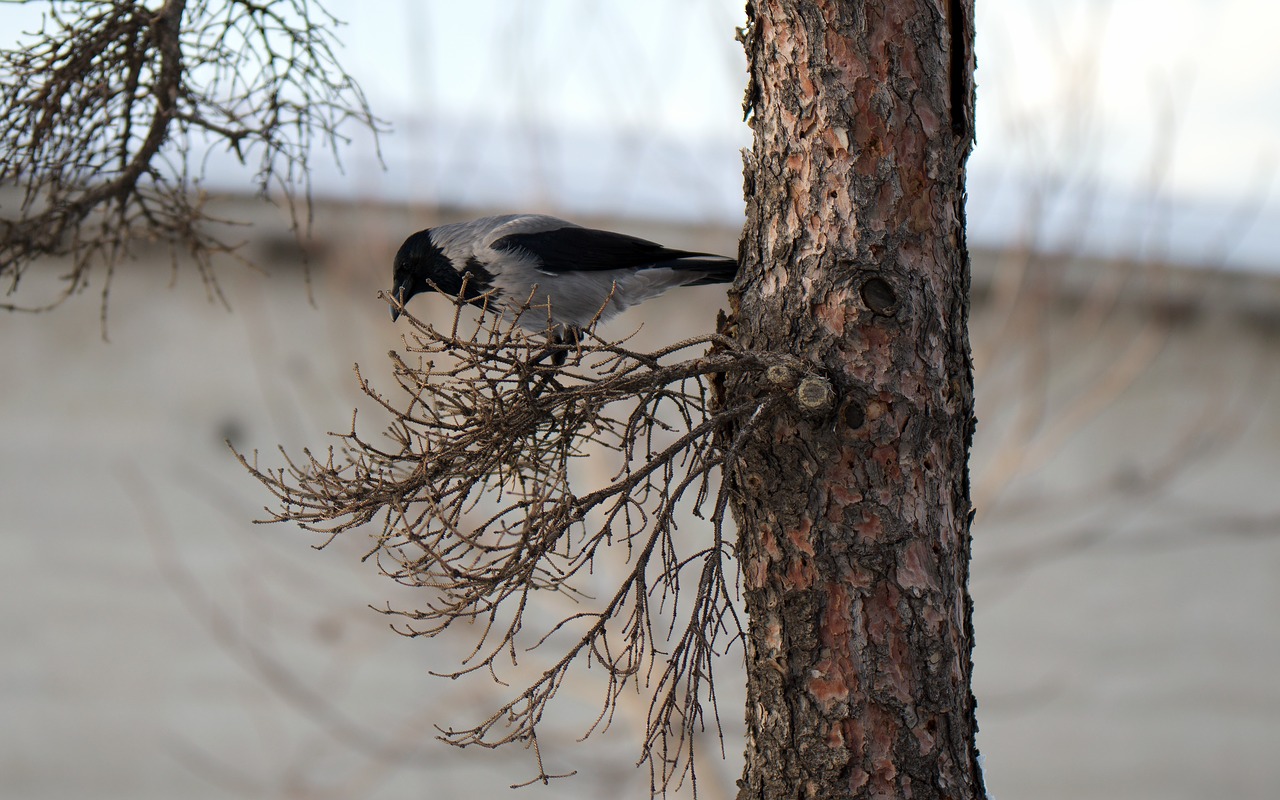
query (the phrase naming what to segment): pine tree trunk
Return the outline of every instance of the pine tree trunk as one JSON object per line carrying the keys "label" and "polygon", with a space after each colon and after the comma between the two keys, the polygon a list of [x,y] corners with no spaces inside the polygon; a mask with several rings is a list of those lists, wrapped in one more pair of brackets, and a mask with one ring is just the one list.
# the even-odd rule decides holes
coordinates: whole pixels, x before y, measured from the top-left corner
{"label": "pine tree trunk", "polygon": [[[799,355],[834,389],[833,399],[818,392],[768,423],[729,468],[749,616],[747,760],[739,798],[979,798],[985,796],[974,741],[971,604],[967,593],[970,510],[967,462],[974,422],[971,367],[967,334],[969,267],[964,228],[964,170],[972,139],[972,0],[853,2],[846,0],[751,0],[745,36],[751,80],[747,101],[756,140],[745,170],[748,217],[741,252],[743,272],[730,329],[750,349]],[[741,380],[726,387],[731,399],[761,390]]]}

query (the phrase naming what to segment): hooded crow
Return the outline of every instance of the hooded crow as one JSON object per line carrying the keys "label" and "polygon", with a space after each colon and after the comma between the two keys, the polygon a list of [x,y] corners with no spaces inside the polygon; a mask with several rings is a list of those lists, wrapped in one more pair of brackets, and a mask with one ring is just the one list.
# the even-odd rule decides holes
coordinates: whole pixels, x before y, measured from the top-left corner
{"label": "hooded crow", "polygon": [[562,342],[577,335],[595,319],[606,320],[625,309],[676,287],[732,282],[739,266],[734,258],[668,248],[630,235],[586,228],[547,215],[519,214],[487,217],[468,222],[438,226],[409,235],[395,257],[391,309],[392,320],[397,319],[405,304],[416,294],[435,289],[481,307],[493,309],[533,331],[550,331],[554,339]]}

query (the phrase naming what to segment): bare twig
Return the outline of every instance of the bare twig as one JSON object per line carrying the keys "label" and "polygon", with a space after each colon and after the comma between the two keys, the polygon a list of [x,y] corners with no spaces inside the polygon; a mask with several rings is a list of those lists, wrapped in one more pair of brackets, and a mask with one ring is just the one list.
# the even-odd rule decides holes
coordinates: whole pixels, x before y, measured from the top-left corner
{"label": "bare twig", "polygon": [[[645,690],[651,698],[644,752],[655,792],[692,773],[695,735],[704,729],[704,702],[714,703],[711,662],[742,633],[725,575],[732,544],[723,534],[727,499],[716,481],[718,470],[792,392],[761,379],[759,394],[735,406],[712,403],[708,378],[729,373],[763,373],[781,363],[797,376],[806,372],[792,357],[745,352],[724,336],[702,336],[647,354],[588,334],[575,344],[551,344],[525,334],[507,320],[467,324],[457,317],[445,332],[416,320],[404,352],[391,352],[398,391],[386,397],[361,377],[361,388],[393,416],[386,445],[365,439],[355,424],[322,454],[308,451],[282,468],[265,469],[241,455],[242,462],[280,500],[269,521],[290,521],[332,537],[374,520],[382,527],[371,555],[393,580],[425,590],[417,610],[381,609],[408,621],[397,629],[406,636],[436,636],[460,621],[474,637],[471,652],[448,677],[483,672],[502,684],[501,668],[538,647],[551,666],[475,727],[440,729],[444,740],[462,746],[496,747],[518,741],[537,751],[537,726],[574,665],[602,667],[606,684],[599,714],[584,735],[609,726],[624,689]],[[600,597],[589,597],[582,585],[606,550],[627,563],[621,578]],[[580,492],[571,476],[575,462],[620,458],[621,464],[601,488]],[[577,610],[547,626],[527,616],[536,597],[547,592],[569,597]],[[708,519],[710,539],[676,535],[677,518],[688,511]],[[566,349],[566,363],[557,370],[538,358],[548,348]],[[538,755],[538,781],[549,779]]]}
{"label": "bare twig", "polygon": [[[96,0],[89,2],[52,2],[40,28],[17,49],[0,51],[0,184],[20,187],[0,217],[0,279],[12,299],[26,271],[40,258],[65,257],[72,262],[55,295],[36,302],[0,302],[0,310],[50,310],[87,285],[94,266],[106,268],[102,290],[104,323],[112,273],[146,239],[167,243],[177,265],[180,254],[190,256],[212,296],[221,297],[211,265],[214,255],[234,252],[239,244],[225,237],[228,222],[211,215],[203,189],[208,157],[222,147],[243,164],[255,165],[260,190],[280,189],[289,198],[302,194],[309,215],[311,150],[317,142],[336,151],[347,123],[379,128],[359,88],[334,57],[334,29],[340,24],[315,0],[167,0],[157,9],[139,0]],[[308,222],[289,199],[295,232],[302,233]]]}

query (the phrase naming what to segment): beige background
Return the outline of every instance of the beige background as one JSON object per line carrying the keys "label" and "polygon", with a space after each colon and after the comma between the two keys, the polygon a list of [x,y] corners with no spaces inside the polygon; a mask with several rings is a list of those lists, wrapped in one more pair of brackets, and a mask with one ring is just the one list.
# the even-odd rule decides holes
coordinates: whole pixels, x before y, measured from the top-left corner
{"label": "beige background", "polygon": [[[390,252],[404,234],[427,223],[425,214],[363,207],[322,209],[311,303],[278,210],[259,209],[248,252],[270,267],[270,277],[227,264],[218,274],[231,311],[210,300],[196,276],[181,270],[173,287],[163,258],[121,271],[111,289],[107,342],[100,337],[98,285],[51,314],[0,314],[0,636],[0,798],[492,797],[534,774],[525,751],[458,752],[432,740],[433,725],[471,721],[497,697],[483,686],[432,679],[427,669],[449,663],[453,644],[397,637],[369,606],[414,600],[359,559],[370,542],[357,534],[318,552],[315,537],[285,526],[251,526],[270,499],[230,456],[223,439],[274,459],[273,446],[323,445],[323,432],[347,427],[357,398],[352,363],[377,382],[398,335],[375,291],[388,278]],[[978,254],[974,338],[979,368],[975,490],[982,512],[975,529],[976,689],[989,789],[998,798],[1271,798],[1280,793],[1280,483],[1280,290],[1267,279],[1153,272],[1120,282],[1086,264],[1035,288],[1041,267],[1011,255]],[[550,770],[580,770],[574,779],[522,791],[539,796],[644,796],[648,774],[634,768],[639,697],[605,736],[575,744],[596,702],[586,682],[565,692],[561,724],[543,743]],[[710,329],[723,295],[714,287],[661,299],[615,322],[617,332],[641,324],[654,342]],[[709,758],[698,778],[700,795],[731,797],[741,758],[738,650],[719,667],[728,763]],[[734,231],[685,231],[614,222],[614,226],[671,243],[734,252]],[[417,314],[448,313],[442,299],[418,300]],[[370,412],[360,424],[374,432],[379,418]]]}

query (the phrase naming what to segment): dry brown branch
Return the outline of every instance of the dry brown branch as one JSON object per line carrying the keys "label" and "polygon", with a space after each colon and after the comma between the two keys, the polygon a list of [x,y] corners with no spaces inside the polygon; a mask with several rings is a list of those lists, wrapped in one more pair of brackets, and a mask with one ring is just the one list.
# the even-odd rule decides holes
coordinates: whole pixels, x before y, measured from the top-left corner
{"label": "dry brown branch", "polygon": [[[309,451],[269,470],[241,456],[242,463],[279,499],[269,521],[290,521],[332,537],[375,520],[382,527],[370,556],[397,582],[424,589],[417,610],[379,609],[408,621],[397,629],[407,636],[435,636],[454,626],[474,636],[470,653],[448,677],[484,671],[502,686],[505,662],[518,663],[536,648],[551,666],[475,727],[440,729],[445,742],[495,747],[519,741],[534,751],[540,781],[553,777],[543,768],[536,734],[544,713],[575,665],[603,668],[605,687],[599,713],[584,735],[609,726],[623,690],[644,691],[650,698],[642,763],[648,761],[655,792],[693,774],[694,733],[705,729],[704,703],[715,704],[711,678],[713,659],[741,634],[724,565],[733,550],[723,531],[727,497],[717,480],[719,470],[780,403],[790,402],[806,370],[792,357],[745,352],[723,335],[702,336],[645,354],[588,333],[580,344],[549,344],[503,320],[467,323],[457,316],[446,331],[416,320],[403,352],[390,352],[398,387],[388,397],[360,376],[361,389],[393,416],[385,444],[365,438],[355,424],[322,454]],[[725,407],[712,395],[716,375],[759,374],[760,391],[746,401]],[[589,596],[584,586],[598,561],[624,560],[621,578],[599,597]],[[578,609],[549,625],[535,618],[531,607],[548,592],[563,595]],[[610,462],[600,488],[580,489],[582,467]],[[677,520],[691,514],[707,519],[710,535],[677,534]],[[550,367],[548,355],[558,349],[568,351],[564,367]]]}
{"label": "dry brown branch", "polygon": [[[189,256],[212,295],[219,295],[210,259],[237,250],[224,221],[208,211],[203,186],[211,155],[224,148],[241,163],[253,166],[262,192],[279,188],[289,199],[300,193],[309,204],[309,164],[315,143],[336,150],[350,121],[376,130],[377,125],[358,86],[339,66],[333,53],[335,20],[316,0],[167,0],[158,8],[138,0],[103,0],[91,2],[52,2],[41,26],[16,49],[0,51],[0,187],[13,187],[0,218],[0,276],[11,299],[32,263],[49,256],[68,257],[72,263],[52,298],[0,303],[0,309],[37,311],[51,309],[87,285],[93,267],[103,266],[103,315],[114,269],[131,256],[141,240],[159,241],[169,246],[175,268],[181,255]],[[301,233],[306,221],[290,201],[295,230]]]}

